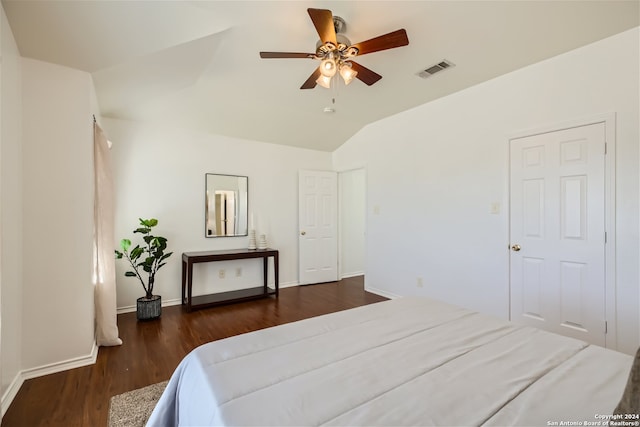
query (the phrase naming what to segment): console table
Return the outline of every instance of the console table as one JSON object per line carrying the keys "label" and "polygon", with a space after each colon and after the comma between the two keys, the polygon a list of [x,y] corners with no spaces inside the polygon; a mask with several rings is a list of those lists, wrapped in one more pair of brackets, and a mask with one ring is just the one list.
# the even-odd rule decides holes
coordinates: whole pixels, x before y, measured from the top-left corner
{"label": "console table", "polygon": [[[271,295],[279,296],[279,255],[278,250],[268,248],[263,250],[251,250],[247,249],[225,250],[193,252],[186,252],[182,254],[182,305],[186,306],[187,311],[197,308],[202,308],[234,302],[267,297]],[[198,263],[246,259],[254,258],[263,258],[263,286],[213,294],[192,296],[193,264]],[[271,256],[274,261],[274,270],[275,288],[268,287],[268,261]]]}

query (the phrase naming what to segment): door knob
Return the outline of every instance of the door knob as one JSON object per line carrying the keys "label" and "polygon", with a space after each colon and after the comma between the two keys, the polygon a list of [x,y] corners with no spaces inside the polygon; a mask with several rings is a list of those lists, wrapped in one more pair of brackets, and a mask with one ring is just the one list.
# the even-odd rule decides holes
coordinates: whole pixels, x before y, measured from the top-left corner
{"label": "door knob", "polygon": [[515,244],[510,248],[514,251],[516,251],[516,252],[521,250],[521,249],[520,245],[516,244]]}
{"label": "door knob", "polygon": [[304,236],[305,234],[306,236],[306,231],[301,231],[301,233],[300,234]]}

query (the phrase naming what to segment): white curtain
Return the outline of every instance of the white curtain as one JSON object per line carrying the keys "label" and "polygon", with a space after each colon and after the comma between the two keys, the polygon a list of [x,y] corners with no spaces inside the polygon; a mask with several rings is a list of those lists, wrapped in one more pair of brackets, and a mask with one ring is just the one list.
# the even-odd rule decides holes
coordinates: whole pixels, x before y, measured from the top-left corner
{"label": "white curtain", "polygon": [[94,170],[95,175],[94,208],[94,273],[95,295],[96,341],[98,346],[108,346],[121,345],[122,341],[119,337],[117,322],[117,312],[114,247],[114,186],[108,140],[102,129],[94,122]]}

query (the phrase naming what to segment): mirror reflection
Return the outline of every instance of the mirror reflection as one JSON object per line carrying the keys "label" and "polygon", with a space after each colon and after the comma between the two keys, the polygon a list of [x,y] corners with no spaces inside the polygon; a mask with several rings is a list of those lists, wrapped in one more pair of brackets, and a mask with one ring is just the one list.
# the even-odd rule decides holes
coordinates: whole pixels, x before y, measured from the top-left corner
{"label": "mirror reflection", "polygon": [[211,174],[206,174],[205,179],[206,198],[205,203],[205,237],[246,236],[248,227],[248,177],[242,176]]}

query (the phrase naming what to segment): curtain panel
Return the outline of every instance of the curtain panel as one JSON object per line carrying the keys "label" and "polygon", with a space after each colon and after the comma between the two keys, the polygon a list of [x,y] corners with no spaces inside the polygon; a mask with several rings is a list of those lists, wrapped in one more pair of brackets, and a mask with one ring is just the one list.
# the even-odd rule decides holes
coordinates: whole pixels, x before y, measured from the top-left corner
{"label": "curtain panel", "polygon": [[94,120],[94,161],[95,179],[94,202],[94,271],[96,331],[96,341],[98,346],[108,346],[121,345],[117,323],[117,313],[114,234],[114,184],[108,140],[105,134]]}

